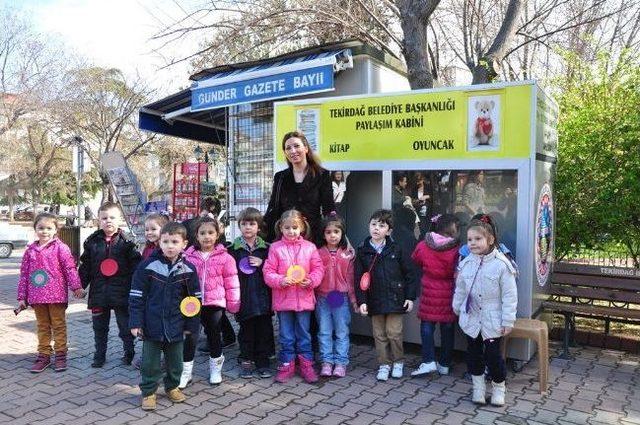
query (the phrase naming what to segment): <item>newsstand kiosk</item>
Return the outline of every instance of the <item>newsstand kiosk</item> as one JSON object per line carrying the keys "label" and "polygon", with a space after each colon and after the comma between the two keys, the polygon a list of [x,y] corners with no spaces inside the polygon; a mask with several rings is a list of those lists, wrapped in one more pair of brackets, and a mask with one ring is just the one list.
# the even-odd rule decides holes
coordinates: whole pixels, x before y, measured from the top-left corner
{"label": "newsstand kiosk", "polygon": [[[325,168],[336,171],[334,189],[339,211],[346,218],[348,235],[354,246],[358,246],[368,234],[368,217],[377,208],[407,208],[413,211],[409,227],[418,238],[424,235],[433,214],[454,213],[466,224],[474,214],[481,212],[491,214],[498,227],[499,238],[514,254],[520,273],[518,279],[518,317],[529,318],[539,315],[541,303],[546,297],[546,285],[552,268],[555,224],[553,187],[557,152],[557,104],[533,81],[367,95],[309,99],[275,103],[274,170],[285,168],[285,163],[280,144],[285,133],[298,128],[305,133]],[[533,342],[514,339],[509,346],[509,357],[527,361],[534,351]],[[420,343],[419,320],[415,309],[405,317],[405,342]],[[352,327],[353,334],[371,335],[370,319],[353,316]],[[456,336],[456,348],[465,348],[461,332]],[[461,235],[467,234],[464,226]]]}

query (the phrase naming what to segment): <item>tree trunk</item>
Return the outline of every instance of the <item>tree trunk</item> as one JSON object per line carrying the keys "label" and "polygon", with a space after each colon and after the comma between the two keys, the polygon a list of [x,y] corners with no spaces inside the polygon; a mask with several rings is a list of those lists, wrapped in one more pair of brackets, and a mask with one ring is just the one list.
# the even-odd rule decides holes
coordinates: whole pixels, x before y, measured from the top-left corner
{"label": "tree trunk", "polygon": [[34,218],[38,213],[39,199],[40,201],[39,193],[37,189],[33,188],[31,191],[32,203],[33,214]]}
{"label": "tree trunk", "polygon": [[439,1],[427,1],[406,0],[396,2],[400,11],[401,25],[404,37],[402,49],[407,66],[409,84],[410,82],[411,89],[432,88],[434,82],[428,50],[428,24],[429,18]]}
{"label": "tree trunk", "polygon": [[479,59],[472,72],[473,76],[472,84],[476,84],[491,83],[498,75],[499,67],[514,39],[517,28],[517,24],[525,6],[525,0],[510,0],[501,26],[491,46],[483,57]]}
{"label": "tree trunk", "polygon": [[8,199],[8,208],[9,206],[8,214],[8,218],[9,222],[13,222],[14,220],[15,199],[13,193],[9,193],[7,197]]}

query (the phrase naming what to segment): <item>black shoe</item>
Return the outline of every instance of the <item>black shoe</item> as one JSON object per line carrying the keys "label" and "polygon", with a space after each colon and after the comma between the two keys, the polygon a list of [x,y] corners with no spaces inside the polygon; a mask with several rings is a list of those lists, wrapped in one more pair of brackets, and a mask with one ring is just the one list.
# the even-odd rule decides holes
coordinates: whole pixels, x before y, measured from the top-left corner
{"label": "black shoe", "polygon": [[92,368],[101,368],[104,366],[105,362],[105,358],[94,358],[94,359],[91,365]]}
{"label": "black shoe", "polygon": [[126,352],[124,356],[123,356],[121,360],[123,365],[131,365],[134,357],[134,352]]}
{"label": "black shoe", "polygon": [[255,372],[254,376],[261,378],[269,378],[273,376],[273,372],[269,368],[265,367],[266,368],[258,368]]}
{"label": "black shoe", "polygon": [[245,379],[252,378],[253,376],[254,370],[255,370],[252,362],[250,361],[242,361],[241,364],[241,368],[240,377]]}

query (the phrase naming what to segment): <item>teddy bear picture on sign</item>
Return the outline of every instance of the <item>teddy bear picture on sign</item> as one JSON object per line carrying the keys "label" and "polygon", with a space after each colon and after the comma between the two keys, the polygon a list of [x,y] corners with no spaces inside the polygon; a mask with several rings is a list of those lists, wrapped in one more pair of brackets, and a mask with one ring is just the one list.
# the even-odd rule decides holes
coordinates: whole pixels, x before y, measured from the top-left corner
{"label": "teddy bear picture on sign", "polygon": [[468,134],[467,151],[495,151],[500,149],[500,96],[494,95],[492,96],[473,96],[468,98]]}

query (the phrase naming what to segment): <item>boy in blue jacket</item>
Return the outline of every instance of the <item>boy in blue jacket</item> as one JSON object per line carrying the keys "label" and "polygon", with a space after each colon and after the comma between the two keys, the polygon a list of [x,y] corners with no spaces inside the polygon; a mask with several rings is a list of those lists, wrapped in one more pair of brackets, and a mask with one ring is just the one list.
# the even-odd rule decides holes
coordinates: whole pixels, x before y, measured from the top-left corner
{"label": "boy in blue jacket", "polygon": [[161,251],[156,251],[147,259],[141,262],[134,274],[129,299],[130,327],[132,335],[143,339],[141,371],[142,410],[152,410],[156,408],[156,392],[162,373],[160,362],[161,353],[164,353],[166,372],[164,379],[165,392],[172,402],[182,402],[187,399],[178,388],[183,364],[183,347],[184,335],[198,332],[199,314],[188,317],[183,314],[180,307],[182,300],[189,295],[201,299],[199,280],[194,266],[182,258],[182,252],[187,245],[187,230],[182,224],[171,222],[162,227],[160,238]]}

